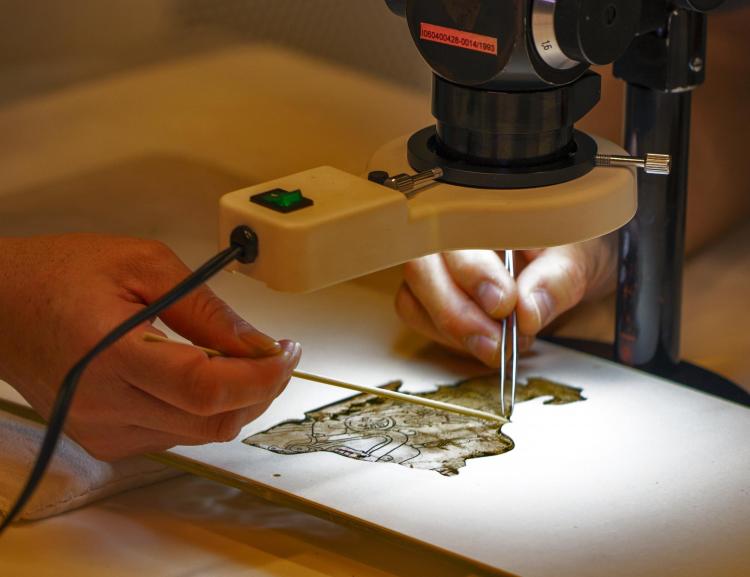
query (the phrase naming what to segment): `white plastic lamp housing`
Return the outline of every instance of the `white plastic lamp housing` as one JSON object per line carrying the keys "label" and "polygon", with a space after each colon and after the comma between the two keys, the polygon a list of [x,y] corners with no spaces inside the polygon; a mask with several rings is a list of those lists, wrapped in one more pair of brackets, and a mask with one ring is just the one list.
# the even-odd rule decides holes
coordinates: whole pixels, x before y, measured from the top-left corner
{"label": "white plastic lamp housing", "polygon": [[[554,186],[525,189],[477,189],[438,183],[428,186],[410,200],[399,192],[331,167],[320,167],[230,193],[220,200],[220,240],[225,247],[232,230],[239,225],[249,225],[259,236],[259,256],[252,265],[237,265],[235,269],[281,292],[309,292],[387,268],[432,253],[461,249],[520,249],[541,248],[578,242],[605,235],[625,225],[637,210],[636,175],[634,168],[597,168],[580,179]],[[386,144],[372,158],[368,170],[384,170],[392,174],[413,172],[406,160],[406,136]],[[299,191],[314,204],[292,212],[282,213],[251,201],[250,197],[273,190]],[[596,138],[600,154],[627,154],[621,148],[606,140]]]}

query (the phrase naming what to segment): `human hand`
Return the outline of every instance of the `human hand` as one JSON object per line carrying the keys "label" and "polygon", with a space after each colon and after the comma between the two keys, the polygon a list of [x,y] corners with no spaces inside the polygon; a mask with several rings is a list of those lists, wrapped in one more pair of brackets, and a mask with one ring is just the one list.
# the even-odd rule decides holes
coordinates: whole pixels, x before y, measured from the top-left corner
{"label": "human hand", "polygon": [[617,260],[616,233],[602,238],[581,243],[534,251],[515,251],[517,280],[511,279],[499,255],[489,250],[465,250],[427,256],[405,265],[404,281],[396,297],[396,309],[403,321],[414,330],[453,349],[470,354],[489,366],[498,368],[500,361],[500,321],[516,309],[519,333],[519,347],[522,352],[530,347],[536,335],[562,314],[582,301],[601,297],[614,287]]}
{"label": "human hand", "polygon": [[[82,377],[64,430],[95,457],[109,461],[144,452],[160,451],[176,445],[192,445],[233,439],[244,425],[258,417],[284,389],[301,357],[301,346],[289,341],[278,342],[247,324],[204,285],[165,311],[160,318],[172,329],[196,344],[222,351],[230,357],[213,359],[194,347],[176,343],[158,344],[143,342],[144,331],[164,334],[145,322],[95,359]],[[12,384],[41,415],[48,417],[56,394],[66,372],[111,329],[183,280],[191,272],[169,248],[159,242],[86,234],[0,240],[0,378]]]}

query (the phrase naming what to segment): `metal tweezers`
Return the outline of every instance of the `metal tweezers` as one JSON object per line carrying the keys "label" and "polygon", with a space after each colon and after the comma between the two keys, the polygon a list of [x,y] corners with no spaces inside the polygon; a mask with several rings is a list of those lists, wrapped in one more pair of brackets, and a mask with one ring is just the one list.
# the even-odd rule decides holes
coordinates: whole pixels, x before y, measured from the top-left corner
{"label": "metal tweezers", "polygon": [[[510,314],[511,336],[511,354],[510,361],[511,369],[510,373],[511,389],[509,402],[507,402],[506,388],[507,380],[506,372],[508,361],[506,355],[507,348],[508,316],[502,320],[500,346],[500,372],[499,376],[501,416],[510,419],[513,413],[515,403],[516,391],[518,348],[517,318],[515,310]],[[505,250],[505,266],[511,277],[515,278],[514,256],[512,250]]]}

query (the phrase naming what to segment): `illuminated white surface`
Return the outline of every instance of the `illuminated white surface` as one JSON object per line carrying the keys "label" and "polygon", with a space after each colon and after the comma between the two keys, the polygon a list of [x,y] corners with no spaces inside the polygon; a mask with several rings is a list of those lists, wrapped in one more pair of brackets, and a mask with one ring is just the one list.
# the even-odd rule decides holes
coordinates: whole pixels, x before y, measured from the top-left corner
{"label": "illuminated white surface", "polygon": [[[504,455],[468,461],[457,477],[447,478],[431,471],[413,470],[397,465],[360,462],[332,454],[278,455],[240,443],[243,438],[289,418],[302,418],[304,411],[347,397],[346,391],[296,380],[263,417],[246,427],[239,439],[227,444],[175,449],[173,453],[249,479],[278,491],[478,562],[520,575],[620,575],[746,575],[750,564],[750,449],[745,441],[750,433],[749,410],[643,374],[556,347],[539,344],[536,356],[521,362],[521,375],[540,376],[583,388],[586,402],[544,407],[542,398],[517,405],[514,422],[504,430],[514,438],[518,448]],[[237,274],[218,277],[214,287],[245,315],[253,308],[255,323],[272,333],[300,339],[306,347],[302,369],[373,386],[401,378],[410,391],[426,390],[436,383],[449,383],[484,370],[404,336],[392,310],[390,295],[356,283],[301,297],[273,293]]]}
{"label": "illuminated white surface", "polygon": [[[541,399],[518,405],[512,424],[503,429],[517,442],[517,449],[501,456],[470,460],[457,477],[447,478],[431,471],[412,470],[396,465],[360,462],[332,454],[280,455],[242,444],[241,439],[286,419],[303,417],[303,412],[348,396],[346,392],[295,380],[269,411],[229,444],[175,449],[176,454],[206,463],[308,501],[497,568],[523,575],[601,575],[605,567],[607,575],[746,575],[750,564],[750,447],[742,440],[750,437],[750,410],[640,373],[553,346],[540,344],[536,356],[521,362],[521,375],[540,376],[585,389],[586,402],[560,406],[544,406]],[[256,321],[273,333],[299,338],[305,347],[302,369],[373,386],[401,378],[409,390],[424,390],[434,383],[451,383],[478,370],[446,355],[420,354],[403,341],[388,296],[353,284],[300,298],[276,294],[226,275],[217,282],[233,303],[266,303]]]}

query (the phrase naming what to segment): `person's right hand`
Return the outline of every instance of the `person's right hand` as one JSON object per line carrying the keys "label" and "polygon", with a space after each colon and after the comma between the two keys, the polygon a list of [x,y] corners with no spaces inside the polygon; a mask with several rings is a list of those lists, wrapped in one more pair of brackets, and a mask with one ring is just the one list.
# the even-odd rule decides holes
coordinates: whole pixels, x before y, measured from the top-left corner
{"label": "person's right hand", "polygon": [[[196,348],[181,344],[143,342],[143,332],[161,333],[149,323],[140,326],[94,360],[83,375],[64,430],[95,457],[109,461],[140,453],[159,451],[175,446],[232,440],[243,426],[260,415],[283,390],[300,358],[301,346],[289,341],[277,342],[246,323],[204,285],[164,312],[161,318],[169,327],[196,344],[222,351],[231,357],[211,358]],[[48,418],[57,390],[69,368],[112,328],[168,291],[191,271],[162,243],[126,238],[78,234],[49,237],[0,239],[0,377],[15,387],[41,415]]]}

